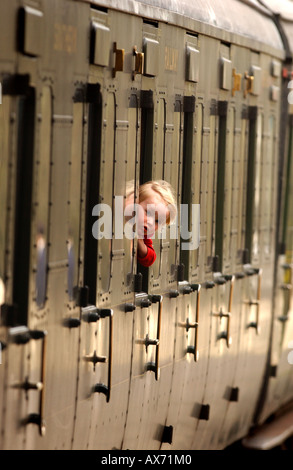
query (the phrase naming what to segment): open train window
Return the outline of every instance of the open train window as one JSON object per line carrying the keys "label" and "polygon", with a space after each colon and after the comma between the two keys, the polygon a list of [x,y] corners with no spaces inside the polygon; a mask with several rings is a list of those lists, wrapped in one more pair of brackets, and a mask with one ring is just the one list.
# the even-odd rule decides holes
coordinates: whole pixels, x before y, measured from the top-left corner
{"label": "open train window", "polygon": [[257,107],[249,107],[249,127],[248,150],[247,177],[246,211],[245,249],[246,247],[247,257],[246,262],[251,262],[253,258],[256,259],[259,254],[260,243],[259,236],[260,232],[261,192],[261,169],[262,147],[263,123],[263,116],[258,111]]}
{"label": "open train window", "polygon": [[[157,103],[156,112],[156,122],[154,136],[153,159],[152,180],[164,179],[164,166],[166,146],[166,101],[164,98],[160,98]],[[156,261],[153,266],[153,279],[155,280],[159,278],[161,271],[161,260],[162,240],[158,237],[158,233],[153,240],[153,244],[157,257]]]}
{"label": "open train window", "polygon": [[[153,159],[154,133],[154,109],[153,94],[152,90],[142,90],[141,93],[141,141],[140,164],[140,172],[139,183],[142,184],[153,179],[153,169],[154,163]],[[149,269],[138,264],[138,272],[142,274],[142,291],[148,292]]]}
{"label": "open train window", "polygon": [[[181,173],[179,170],[182,157],[182,97],[178,94],[175,99],[172,116],[172,122],[167,124],[167,102],[164,96],[158,97],[154,108],[153,103],[152,91],[142,91],[142,97],[141,108],[142,106],[141,159],[140,184],[144,183],[151,180],[164,180],[169,182],[172,186],[179,202],[181,188],[180,183]],[[138,270],[143,276],[143,290],[147,292],[150,278],[154,283],[160,279],[162,272],[162,265],[163,255],[167,264],[170,268],[170,272],[165,270],[165,274],[170,278],[175,277],[178,252],[178,241],[175,233],[176,229],[170,234],[174,227],[163,227],[162,232],[157,232],[153,240],[153,246],[156,253],[156,262],[152,265],[151,270],[138,265]]]}
{"label": "open train window", "polygon": [[143,90],[141,92],[141,150],[140,173],[140,184],[141,184],[152,179],[153,155],[153,147],[154,125],[154,114],[153,91]]}
{"label": "open train window", "polygon": [[216,209],[216,224],[215,247],[215,253],[219,263],[216,269],[221,271],[228,267],[230,258],[231,246],[231,230],[232,208],[232,188],[234,137],[235,117],[235,111],[232,109],[228,109],[227,102],[219,102],[219,127],[218,150],[217,184]]}
{"label": "open train window", "polygon": [[[94,237],[92,232],[93,222],[93,209],[99,202],[101,150],[102,111],[102,99],[99,84],[93,84],[88,86],[88,134],[87,157],[86,195],[85,218],[84,251],[84,285],[88,287],[89,293],[89,302],[95,305],[96,303],[97,284],[98,246],[98,236]],[[107,261],[103,262],[103,267],[107,273]]]}
{"label": "open train window", "polygon": [[13,271],[14,275],[13,284],[13,303],[16,309],[15,314],[15,320],[17,324],[27,325],[29,293],[29,276],[31,245],[31,219],[32,201],[33,171],[34,142],[35,122],[35,90],[32,88],[28,88],[27,93],[18,98],[18,109],[17,113],[18,119],[17,151],[16,184],[15,222],[14,243],[14,264]]}

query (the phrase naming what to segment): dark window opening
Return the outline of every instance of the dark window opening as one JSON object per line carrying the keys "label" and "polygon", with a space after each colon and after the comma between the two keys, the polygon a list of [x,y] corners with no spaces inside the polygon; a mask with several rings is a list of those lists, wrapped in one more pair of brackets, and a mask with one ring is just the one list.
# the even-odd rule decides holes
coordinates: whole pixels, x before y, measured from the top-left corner
{"label": "dark window opening", "polygon": [[286,253],[286,260],[288,263],[292,263],[293,255],[293,183],[292,185],[293,177],[293,164],[292,160],[293,148],[293,116],[290,116],[290,122],[289,137],[287,158],[285,176],[285,189],[284,196],[283,217],[283,221],[281,241],[283,248],[282,252]]}
{"label": "dark window opening", "polygon": [[221,271],[223,263],[223,249],[224,227],[224,214],[225,192],[225,175],[226,171],[225,167],[226,163],[226,149],[227,127],[227,102],[218,102],[219,122],[218,151],[217,183],[216,200],[216,220],[215,243],[215,253],[217,261],[217,266],[213,269]]}
{"label": "dark window opening", "polygon": [[[188,217],[188,231],[191,232],[191,218],[192,196],[195,189],[193,186],[193,145],[194,123],[194,119],[195,101],[194,97],[185,97],[184,104],[184,123],[183,146],[183,164],[181,194],[181,203],[188,205],[189,210]],[[189,279],[189,274],[190,252],[187,250],[181,250],[180,255],[180,262],[184,267],[184,279]]]}
{"label": "dark window opening", "polygon": [[247,263],[251,263],[252,249],[253,225],[254,213],[255,182],[256,174],[256,154],[257,132],[257,107],[249,107],[249,127],[248,150],[247,178],[246,212],[245,240],[245,248],[246,258],[244,261]]}
{"label": "dark window opening", "polygon": [[[153,143],[154,121],[154,115],[153,92],[150,90],[141,90],[141,145],[140,168],[140,185],[152,179],[153,169]],[[142,276],[142,291],[148,292],[148,281],[149,269],[143,266],[138,263],[137,270]]]}
{"label": "dark window opening", "polygon": [[18,111],[18,136],[17,157],[16,180],[16,196],[15,219],[14,253],[13,302],[16,308],[15,315],[16,324],[27,325],[28,315],[29,282],[31,227],[32,194],[33,178],[34,133],[35,125],[35,89],[29,88],[27,94],[19,98]]}
{"label": "dark window opening", "polygon": [[102,97],[100,91],[100,86],[98,85],[90,85],[91,90],[88,90],[88,98],[92,98],[89,103],[88,108],[88,141],[86,189],[85,224],[84,249],[84,285],[88,287],[89,295],[88,299],[91,304],[96,305],[97,277],[98,242],[92,233],[92,228],[93,222],[92,211],[95,205],[99,203],[100,171],[101,143],[102,119]]}

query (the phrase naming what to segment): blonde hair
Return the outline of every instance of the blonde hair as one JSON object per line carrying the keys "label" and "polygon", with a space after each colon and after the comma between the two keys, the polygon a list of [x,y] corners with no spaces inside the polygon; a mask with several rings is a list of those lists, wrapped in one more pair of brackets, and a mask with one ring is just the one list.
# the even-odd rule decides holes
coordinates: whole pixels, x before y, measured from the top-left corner
{"label": "blonde hair", "polygon": [[149,191],[150,189],[158,193],[168,207],[170,213],[168,219],[167,217],[166,224],[168,225],[175,219],[177,212],[176,201],[174,191],[171,185],[167,181],[163,180],[157,180],[155,181],[150,181],[143,184],[139,187],[139,195],[138,197],[140,202],[144,201],[149,195]]}

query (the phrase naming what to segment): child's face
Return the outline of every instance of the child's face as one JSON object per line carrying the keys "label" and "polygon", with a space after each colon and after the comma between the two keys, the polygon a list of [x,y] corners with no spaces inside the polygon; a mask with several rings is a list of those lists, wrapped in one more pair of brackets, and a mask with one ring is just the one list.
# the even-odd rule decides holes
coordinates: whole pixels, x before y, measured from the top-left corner
{"label": "child's face", "polygon": [[160,226],[164,225],[170,216],[170,213],[166,204],[160,195],[154,190],[150,189],[146,198],[138,204],[142,207],[143,211],[139,212],[138,235],[139,237],[143,237],[147,236],[149,238],[153,237],[155,233]]}

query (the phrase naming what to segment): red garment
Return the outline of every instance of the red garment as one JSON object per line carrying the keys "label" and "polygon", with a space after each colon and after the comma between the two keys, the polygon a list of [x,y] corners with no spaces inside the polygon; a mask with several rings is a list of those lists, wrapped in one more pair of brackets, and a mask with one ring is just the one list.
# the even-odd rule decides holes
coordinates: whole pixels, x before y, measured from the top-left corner
{"label": "red garment", "polygon": [[146,238],[144,239],[144,243],[148,248],[147,253],[144,257],[140,257],[138,254],[137,258],[140,264],[146,267],[148,267],[152,265],[155,261],[156,259],[156,255],[155,251],[153,247],[153,243],[151,239]]}

